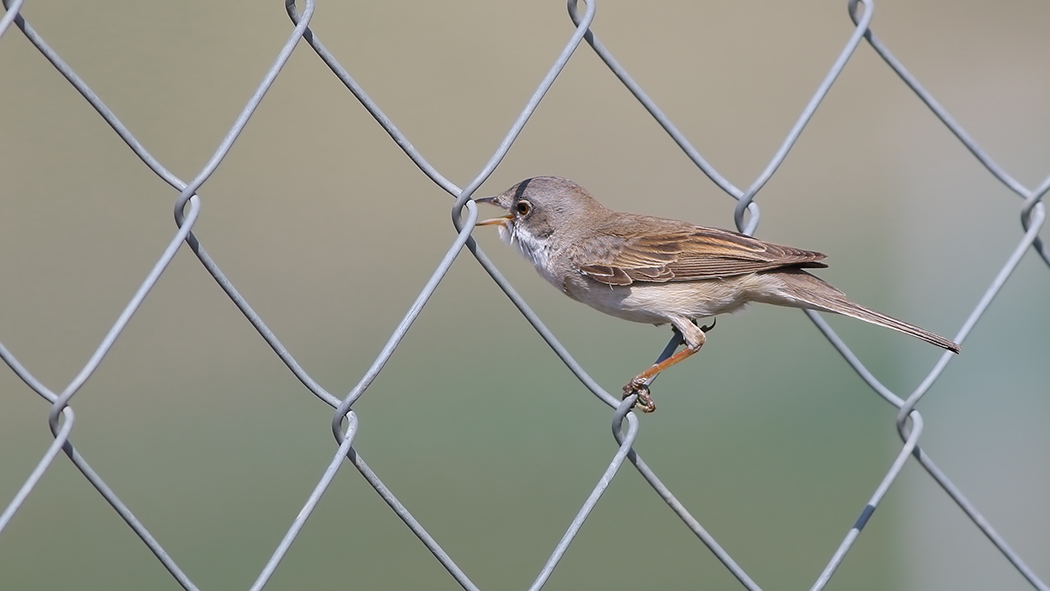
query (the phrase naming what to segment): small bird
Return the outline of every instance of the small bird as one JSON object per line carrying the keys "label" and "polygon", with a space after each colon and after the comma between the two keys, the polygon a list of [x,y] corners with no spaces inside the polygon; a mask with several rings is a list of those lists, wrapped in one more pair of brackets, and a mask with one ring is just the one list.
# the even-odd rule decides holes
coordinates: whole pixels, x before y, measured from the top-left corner
{"label": "small bird", "polygon": [[609,315],[631,321],[659,325],[670,323],[684,338],[685,348],[634,377],[623,388],[624,398],[638,393],[637,405],[645,412],[656,410],[646,385],[653,376],[697,352],[704,344],[707,327],[698,327],[694,321],[737,310],[752,302],[837,313],[904,333],[958,354],[959,345],[929,331],[850,302],[841,291],[803,269],[826,267],[823,253],[771,244],[737,232],[694,225],[688,222],[613,211],[601,205],[582,186],[561,177],[543,176],[523,180],[499,195],[475,200],[501,207],[509,213],[505,216],[476,223],[480,226],[498,225],[500,237],[533,263],[540,275],[568,296]]}

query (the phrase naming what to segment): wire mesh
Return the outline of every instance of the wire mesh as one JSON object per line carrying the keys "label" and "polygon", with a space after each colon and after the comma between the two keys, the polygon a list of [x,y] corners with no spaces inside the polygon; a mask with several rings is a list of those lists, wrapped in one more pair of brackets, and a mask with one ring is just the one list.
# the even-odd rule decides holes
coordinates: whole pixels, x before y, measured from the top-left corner
{"label": "wire mesh", "polygon": [[[579,381],[613,411],[611,426],[616,450],[597,483],[529,588],[543,588],[610,484],[629,463],[710,552],[747,590],[761,588],[690,512],[634,450],[641,424],[631,409],[634,397],[622,401],[605,391],[558,340],[470,236],[479,216],[471,196],[495,171],[570,60],[584,51],[593,51],[698,168],[736,202],[735,221],[739,231],[754,234],[762,218],[755,196],[773,177],[859,47],[867,43],[988,172],[1020,198],[1020,236],[1015,247],[953,338],[962,344],[1029,250],[1050,266],[1050,250],[1038,235],[1046,218],[1042,197],[1050,188],[1050,177],[1030,189],[1005,172],[962,128],[872,32],[873,1],[850,0],[847,11],[853,23],[853,33],[764,170],[744,189],[738,188],[711,165],[600,42],[591,27],[597,3],[569,1],[568,12],[575,29],[488,161],[463,188],[456,186],[423,156],[328,50],[309,26],[316,7],[313,1],[304,2],[301,13],[292,0],[285,5],[293,26],[277,57],[205,166],[186,183],[157,160],[63,59],[52,49],[20,13],[22,1],[4,2],[7,11],[0,21],[0,36],[13,24],[80,94],[145,165],[179,193],[173,208],[177,227],[160,257],[76,377],[61,389],[50,390],[1,343],[0,355],[14,373],[50,405],[48,420],[54,441],[0,516],[0,533],[12,520],[62,452],[184,589],[198,589],[189,575],[77,450],[70,438],[76,424],[72,400],[100,365],[136,311],[140,309],[180,249],[187,247],[292,374],[319,399],[333,408],[331,427],[337,445],[325,471],[251,588],[260,589],[268,583],[341,467],[349,462],[463,589],[479,588],[364,460],[353,444],[361,420],[353,406],[366,394],[461,253],[466,249]],[[353,388],[344,397],[329,392],[304,369],[218,266],[193,231],[201,216],[201,199],[196,192],[219,167],[294,52],[302,44],[309,46],[421,172],[453,198],[452,217],[456,237],[376,359]],[[903,397],[884,386],[817,313],[805,312],[871,390],[897,409],[896,426],[902,442],[896,457],[869,498],[858,502],[859,515],[810,588],[825,589],[909,460],[922,467],[1027,582],[1036,589],[1050,589],[919,445],[925,422],[916,406],[954,358],[946,351],[911,393]],[[679,343],[676,336],[658,358],[667,358]]]}

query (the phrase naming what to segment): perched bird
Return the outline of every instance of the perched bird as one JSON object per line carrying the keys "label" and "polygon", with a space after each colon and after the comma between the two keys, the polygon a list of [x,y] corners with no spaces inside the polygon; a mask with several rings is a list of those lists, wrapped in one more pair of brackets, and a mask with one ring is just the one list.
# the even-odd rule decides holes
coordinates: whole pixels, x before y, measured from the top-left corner
{"label": "perched bird", "polygon": [[645,384],[651,377],[700,350],[705,341],[705,332],[693,321],[737,310],[752,301],[836,313],[905,333],[958,354],[960,346],[929,331],[850,302],[842,292],[803,269],[827,267],[822,253],[771,244],[737,232],[694,225],[688,222],[613,211],[600,204],[583,187],[565,178],[544,176],[523,180],[499,195],[475,200],[501,207],[509,213],[505,216],[480,222],[476,225],[498,225],[501,238],[521,252],[545,279],[568,296],[609,315],[632,321],[660,325],[669,323],[684,336],[685,348],[636,376],[623,387],[624,397],[638,393],[638,404],[646,413],[656,410]]}

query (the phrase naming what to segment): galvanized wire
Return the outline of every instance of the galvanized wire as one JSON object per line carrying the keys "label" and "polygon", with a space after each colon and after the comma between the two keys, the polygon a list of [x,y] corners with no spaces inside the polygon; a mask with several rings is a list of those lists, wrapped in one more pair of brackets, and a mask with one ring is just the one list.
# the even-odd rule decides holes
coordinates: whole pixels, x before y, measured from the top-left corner
{"label": "galvanized wire", "polygon": [[[339,469],[349,462],[465,590],[478,588],[366,463],[353,443],[361,420],[353,408],[375,380],[465,247],[581,383],[611,409],[615,452],[592,491],[529,588],[542,588],[625,461],[630,462],[656,493],[744,587],[757,591],[760,587],[671,492],[633,449],[641,428],[631,408],[636,398],[621,401],[601,388],[558,341],[470,236],[477,221],[477,208],[470,199],[476,189],[495,171],[542,100],[584,40],[697,167],[736,201],[735,222],[740,231],[753,234],[761,219],[755,196],[776,172],[863,39],[995,178],[1024,200],[1020,212],[1022,237],[955,336],[961,344],[1030,248],[1050,266],[1050,251],[1038,235],[1045,221],[1044,195],[1050,188],[1050,176],[1032,190],[1015,180],[980,147],[875,36],[870,27],[874,6],[872,0],[848,0],[848,10],[855,26],[851,36],[767,166],[745,191],[738,188],[708,163],[590,30],[597,6],[591,0],[581,15],[575,0],[568,0],[568,13],[576,28],[489,160],[462,190],[431,165],[321,42],[309,25],[316,4],[307,0],[300,14],[292,0],[285,3],[294,27],[265,76],[208,162],[187,184],[159,163],[88,86],[19,14],[23,1],[3,2],[7,11],[0,21],[0,36],[12,21],[24,35],[78,91],[140,159],[179,194],[174,203],[176,227],[164,251],[76,377],[57,393],[43,384],[0,342],[0,356],[18,377],[51,405],[47,419],[55,440],[0,516],[0,534],[62,450],[185,590],[198,588],[77,450],[70,437],[76,422],[71,401],[91,376],[184,243],[284,364],[317,398],[334,408],[332,430],[337,443],[331,461],[251,588],[265,587]],[[201,214],[202,200],[195,192],[219,166],[300,41],[304,40],[425,175],[455,198],[451,215],[456,234],[446,253],[372,365],[349,393],[341,398],[328,392],[301,367],[212,259],[191,230]],[[896,423],[903,445],[811,589],[824,589],[910,458],[914,458],[1018,571],[1035,589],[1050,590],[919,446],[924,420],[915,407],[954,357],[946,351],[911,394],[903,398],[882,385],[818,314],[805,312],[871,390],[898,409]],[[658,359],[666,359],[681,343],[680,335],[675,335]]]}

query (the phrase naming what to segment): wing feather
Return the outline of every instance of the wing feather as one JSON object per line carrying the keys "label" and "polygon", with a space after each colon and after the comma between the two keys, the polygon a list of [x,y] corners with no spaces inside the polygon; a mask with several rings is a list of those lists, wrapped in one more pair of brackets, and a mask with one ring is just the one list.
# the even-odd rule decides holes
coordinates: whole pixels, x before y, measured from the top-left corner
{"label": "wing feather", "polygon": [[629,285],[634,282],[658,282],[702,280],[733,276],[785,267],[826,267],[820,261],[826,257],[822,253],[768,243],[736,232],[677,223],[677,227],[658,234],[648,233],[642,235],[615,228],[607,228],[600,255],[594,251],[580,252],[574,262],[580,271],[597,281],[611,285]]}

